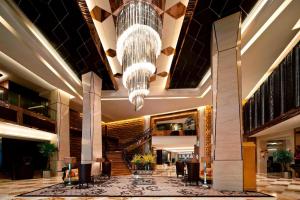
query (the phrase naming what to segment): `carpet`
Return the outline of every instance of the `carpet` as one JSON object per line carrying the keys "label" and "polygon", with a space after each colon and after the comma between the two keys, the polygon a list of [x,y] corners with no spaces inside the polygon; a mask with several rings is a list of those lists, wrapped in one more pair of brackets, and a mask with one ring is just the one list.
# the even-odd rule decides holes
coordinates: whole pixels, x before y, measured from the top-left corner
{"label": "carpet", "polygon": [[199,186],[187,185],[180,179],[175,177],[157,177],[153,176],[136,179],[131,176],[120,176],[118,177],[112,177],[105,181],[101,181],[93,186],[91,185],[87,188],[83,188],[81,189],[77,186],[66,187],[65,185],[61,183],[27,193],[19,195],[25,197],[78,197],[82,196],[91,197],[161,197],[234,197],[270,197],[269,195],[257,192],[239,192],[219,191],[212,189],[208,189],[200,185]]}

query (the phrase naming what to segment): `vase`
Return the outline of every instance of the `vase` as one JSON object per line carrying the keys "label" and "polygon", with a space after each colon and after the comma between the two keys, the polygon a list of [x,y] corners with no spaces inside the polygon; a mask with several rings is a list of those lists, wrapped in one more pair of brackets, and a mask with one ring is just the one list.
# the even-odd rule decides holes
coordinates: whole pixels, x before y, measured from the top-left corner
{"label": "vase", "polygon": [[149,170],[149,164],[145,164],[145,170]]}

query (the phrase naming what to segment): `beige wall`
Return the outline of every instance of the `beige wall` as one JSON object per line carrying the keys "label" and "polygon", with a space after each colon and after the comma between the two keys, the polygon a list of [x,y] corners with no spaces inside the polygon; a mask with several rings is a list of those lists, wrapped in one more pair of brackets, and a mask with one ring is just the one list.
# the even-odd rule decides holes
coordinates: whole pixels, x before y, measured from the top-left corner
{"label": "beige wall", "polygon": [[267,173],[267,156],[263,157],[261,152],[266,150],[267,149],[266,145],[267,141],[274,140],[285,140],[286,142],[286,150],[291,150],[294,155],[294,148],[295,150],[294,141],[294,131],[292,128],[291,130],[283,131],[284,132],[271,133],[267,135],[263,136],[257,137],[257,172],[259,173],[263,173],[263,174]]}

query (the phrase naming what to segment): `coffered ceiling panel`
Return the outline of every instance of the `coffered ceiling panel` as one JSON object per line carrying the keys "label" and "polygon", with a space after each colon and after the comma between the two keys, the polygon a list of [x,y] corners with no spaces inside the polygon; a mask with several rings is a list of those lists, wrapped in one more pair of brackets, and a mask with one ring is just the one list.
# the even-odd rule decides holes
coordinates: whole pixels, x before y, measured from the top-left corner
{"label": "coffered ceiling panel", "polygon": [[195,0],[196,6],[191,15],[188,14],[189,12],[185,15],[184,20],[177,45],[174,58],[172,62],[169,77],[169,84],[167,84],[167,88],[171,89],[180,88],[196,88],[205,74],[210,67],[210,51],[211,31],[212,23],[219,19],[227,16],[236,12],[242,12],[242,19],[245,18],[257,1],[258,0]]}
{"label": "coffered ceiling panel", "polygon": [[[112,80],[106,67],[103,58],[100,56],[94,41],[91,35],[89,27],[80,10],[77,1],[73,0],[69,0],[65,1],[61,0],[14,0],[17,5],[36,27],[40,30],[70,67],[75,71],[79,78],[81,78],[81,74],[91,71],[96,72],[103,80],[103,84],[102,89],[111,90],[115,89]],[[100,9],[101,8],[95,8],[91,14],[100,20],[108,20],[110,13]]]}

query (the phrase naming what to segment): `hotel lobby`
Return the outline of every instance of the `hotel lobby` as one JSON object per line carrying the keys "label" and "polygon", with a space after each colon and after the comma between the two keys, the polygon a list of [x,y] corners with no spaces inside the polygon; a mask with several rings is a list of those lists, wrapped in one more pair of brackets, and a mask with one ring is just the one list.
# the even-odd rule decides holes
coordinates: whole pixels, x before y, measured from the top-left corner
{"label": "hotel lobby", "polygon": [[0,200],[47,199],[98,199],[102,200],[141,199],[187,199],[300,200],[300,0],[1,0],[0,5]]}

